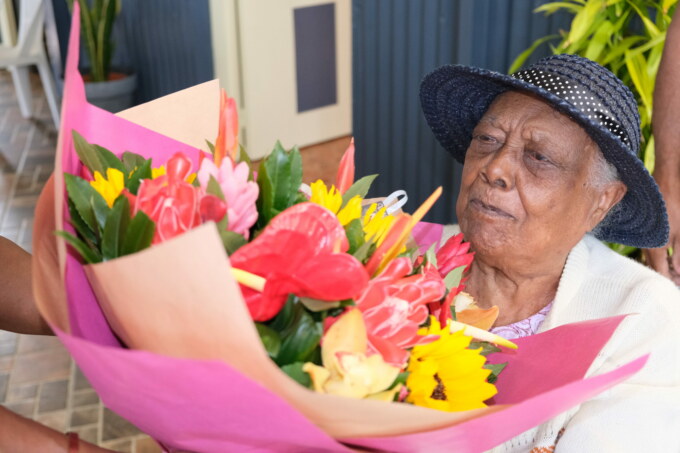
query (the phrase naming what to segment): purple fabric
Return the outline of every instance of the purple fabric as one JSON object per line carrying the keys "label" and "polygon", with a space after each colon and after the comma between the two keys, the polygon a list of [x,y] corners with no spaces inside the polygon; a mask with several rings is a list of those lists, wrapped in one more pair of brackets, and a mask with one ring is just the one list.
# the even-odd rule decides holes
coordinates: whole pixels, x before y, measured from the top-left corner
{"label": "purple fabric", "polygon": [[510,340],[524,337],[536,334],[541,325],[552,307],[553,302],[551,302],[538,312],[523,320],[504,326],[492,327],[491,332],[504,338]]}

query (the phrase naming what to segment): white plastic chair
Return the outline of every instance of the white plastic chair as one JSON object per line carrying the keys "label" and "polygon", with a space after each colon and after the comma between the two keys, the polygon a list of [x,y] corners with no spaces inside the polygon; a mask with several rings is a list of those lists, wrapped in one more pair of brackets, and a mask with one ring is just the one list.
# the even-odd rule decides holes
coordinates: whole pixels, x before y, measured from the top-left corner
{"label": "white plastic chair", "polygon": [[[36,65],[38,69],[53,121],[57,130],[59,126],[59,113],[54,82],[43,43],[44,9],[43,0],[21,0],[19,6],[19,36],[16,44],[12,47],[0,47],[0,68],[10,69],[13,79],[21,113],[23,117],[28,118],[32,116],[32,96],[27,66]],[[12,0],[0,0],[3,2]]]}

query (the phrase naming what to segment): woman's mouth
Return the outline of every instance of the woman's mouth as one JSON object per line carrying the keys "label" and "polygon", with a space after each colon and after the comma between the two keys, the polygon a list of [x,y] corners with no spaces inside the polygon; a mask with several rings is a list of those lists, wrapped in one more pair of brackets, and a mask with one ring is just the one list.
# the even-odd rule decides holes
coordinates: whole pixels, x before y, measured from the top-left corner
{"label": "woman's mouth", "polygon": [[511,214],[493,205],[487,204],[476,198],[470,201],[470,206],[475,210],[492,217],[499,217],[511,219],[516,219]]}

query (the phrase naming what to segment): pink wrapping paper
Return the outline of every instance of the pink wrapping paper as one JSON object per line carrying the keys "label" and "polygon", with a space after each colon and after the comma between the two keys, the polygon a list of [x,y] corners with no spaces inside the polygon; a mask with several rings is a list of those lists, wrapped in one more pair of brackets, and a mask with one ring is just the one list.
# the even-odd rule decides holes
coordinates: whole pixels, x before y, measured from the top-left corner
{"label": "pink wrapping paper", "polygon": [[[179,150],[193,158],[197,153],[196,149],[89,105],[85,100],[82,80],[77,71],[79,21],[73,19],[55,174],[41,196],[36,212],[37,229],[34,238],[34,284],[40,310],[53,327],[106,405],[158,440],[170,450],[212,451],[349,451],[346,447],[322,430],[318,421],[302,415],[302,407],[275,387],[265,387],[223,361],[196,359],[122,348],[103,315],[81,265],[51,233],[55,229],[65,228],[68,215],[64,205],[65,192],[62,171],[77,173],[80,166],[71,144],[71,132],[74,128],[89,141],[100,144],[118,154],[128,149],[163,160]],[[582,379],[597,353],[613,334],[621,317],[572,325],[520,340],[520,351],[497,353],[491,360],[510,362],[498,383],[499,391],[496,402],[509,404],[476,412],[471,420],[452,422],[454,414],[432,413],[434,422],[423,432],[376,437],[347,436],[348,443],[381,451],[441,451],[478,452],[499,444],[625,379],[644,365],[644,357],[608,374]],[[406,407],[399,411],[424,413],[422,408]],[[395,406],[384,403],[386,412],[394,410]],[[332,408],[324,416],[333,418]],[[54,279],[60,271],[63,279]]]}

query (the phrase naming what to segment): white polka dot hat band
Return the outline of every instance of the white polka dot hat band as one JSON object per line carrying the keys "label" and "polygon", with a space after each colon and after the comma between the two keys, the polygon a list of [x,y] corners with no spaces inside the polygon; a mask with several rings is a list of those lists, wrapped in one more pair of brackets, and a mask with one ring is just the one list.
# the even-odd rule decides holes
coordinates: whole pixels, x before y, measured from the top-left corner
{"label": "white polka dot hat band", "polygon": [[630,142],[624,130],[614,118],[611,112],[585,87],[574,81],[570,81],[555,74],[535,69],[515,72],[510,76],[527,82],[533,85],[540,87],[570,103],[583,112],[586,117],[591,120],[597,122],[618,137],[625,144],[629,146]]}
{"label": "white polka dot hat band", "polygon": [[627,193],[616,209],[611,212],[597,230],[597,237],[603,240],[644,248],[660,247],[668,241],[668,223],[665,204],[656,184],[637,155],[641,138],[640,124],[637,104],[631,91],[607,69],[587,59],[574,55],[562,54],[545,58],[511,76],[486,69],[457,65],[447,65],[436,69],[424,77],[420,89],[421,106],[426,120],[440,144],[460,162],[464,161],[474,128],[496,97],[504,92],[513,90],[532,93],[558,111],[567,115],[584,129],[598,145],[605,158],[616,167],[620,178],[627,186]]}

